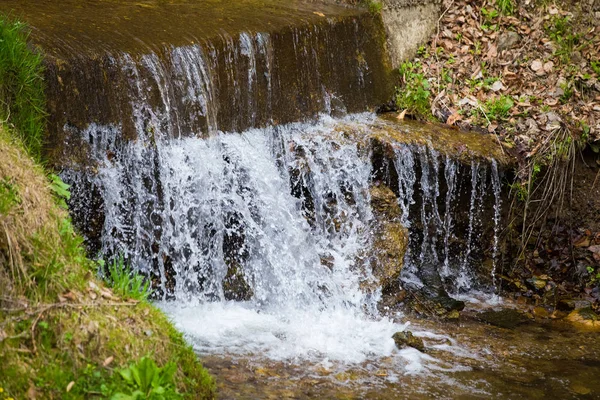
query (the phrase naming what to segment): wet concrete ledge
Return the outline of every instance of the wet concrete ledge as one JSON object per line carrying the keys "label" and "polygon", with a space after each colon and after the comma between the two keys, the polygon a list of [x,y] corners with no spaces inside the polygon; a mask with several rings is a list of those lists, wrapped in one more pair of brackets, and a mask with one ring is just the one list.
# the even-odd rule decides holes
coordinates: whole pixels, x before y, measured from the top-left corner
{"label": "wet concrete ledge", "polygon": [[2,0],[0,12],[20,18],[32,27],[32,42],[45,53],[49,119],[47,153],[54,166],[83,161],[87,141],[80,137],[92,126],[114,127],[115,141],[128,141],[146,135],[161,137],[205,136],[217,131],[237,131],[313,118],[321,112],[357,112],[372,109],[389,100],[393,91],[390,62],[386,52],[386,33],[381,19],[364,9],[298,1],[256,0],[143,0],[135,2],[104,0],[82,2],[78,0],[40,1]]}

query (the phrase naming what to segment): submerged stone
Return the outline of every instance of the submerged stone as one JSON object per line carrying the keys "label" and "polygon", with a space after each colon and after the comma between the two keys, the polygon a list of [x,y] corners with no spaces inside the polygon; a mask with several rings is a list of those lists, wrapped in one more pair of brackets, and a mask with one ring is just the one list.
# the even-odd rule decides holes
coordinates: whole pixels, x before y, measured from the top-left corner
{"label": "submerged stone", "polygon": [[503,309],[498,311],[492,310],[483,312],[478,315],[479,319],[491,325],[503,328],[509,329],[513,329],[522,324],[528,321],[527,317],[522,313],[514,309]]}
{"label": "submerged stone", "polygon": [[392,337],[396,345],[400,349],[407,347],[412,347],[422,352],[425,352],[425,347],[424,343],[422,339],[414,336],[412,332],[408,331],[403,331],[399,332],[396,332]]}
{"label": "submerged stone", "polygon": [[576,326],[587,330],[600,331],[600,317],[591,307],[587,307],[576,310],[572,312],[567,316],[567,320],[572,323]]}

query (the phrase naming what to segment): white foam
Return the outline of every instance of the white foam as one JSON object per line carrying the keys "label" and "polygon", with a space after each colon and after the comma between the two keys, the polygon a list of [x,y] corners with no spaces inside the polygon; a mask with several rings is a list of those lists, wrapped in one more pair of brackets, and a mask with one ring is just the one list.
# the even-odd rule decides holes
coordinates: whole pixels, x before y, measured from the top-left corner
{"label": "white foam", "polygon": [[[173,320],[178,329],[182,330],[197,351],[202,354],[223,354],[252,355],[282,361],[294,361],[331,362],[347,364],[359,364],[371,359],[390,356],[399,353],[391,336],[396,332],[403,330],[407,324],[397,324],[386,318],[372,319],[352,311],[339,309],[335,310],[325,309],[320,311],[312,309],[299,310],[291,308],[280,308],[273,312],[257,310],[248,304],[232,302],[199,303],[163,302],[158,304]],[[410,364],[410,371],[421,371],[420,358],[413,351],[401,350],[399,355]]]}

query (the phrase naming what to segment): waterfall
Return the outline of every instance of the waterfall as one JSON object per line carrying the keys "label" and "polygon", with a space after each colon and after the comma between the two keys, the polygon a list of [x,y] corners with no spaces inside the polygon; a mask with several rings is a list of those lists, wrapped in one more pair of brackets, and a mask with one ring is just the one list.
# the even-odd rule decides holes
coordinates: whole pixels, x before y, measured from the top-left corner
{"label": "waterfall", "polygon": [[[135,141],[119,142],[119,127],[92,125],[81,135],[88,139],[96,167],[93,174],[85,170],[65,170],[62,177],[73,186],[73,209],[82,214],[91,203],[99,204],[104,218],[95,248],[105,257],[121,254],[137,269],[151,277],[160,303],[200,352],[244,354],[259,352],[275,359],[324,357],[341,362],[359,363],[369,359],[388,356],[395,352],[391,335],[404,327],[379,314],[376,307],[381,297],[380,290],[364,290],[365,282],[377,282],[370,269],[368,253],[373,243],[374,218],[369,189],[373,179],[371,147],[353,133],[366,133],[377,119],[368,113],[337,120],[324,115],[317,123],[295,123],[251,130],[238,134],[218,133],[206,139],[189,137],[175,138],[150,134]],[[403,277],[417,279],[422,264],[434,261],[454,291],[475,283],[464,280],[464,272],[471,273],[475,247],[481,246],[481,213],[489,200],[488,185],[497,206],[494,223],[499,224],[498,165],[488,168],[474,161],[468,168],[427,146],[397,144],[393,162],[398,178],[398,203],[402,212],[401,221],[411,230]],[[413,354],[400,352],[400,367],[411,361],[425,368]],[[467,216],[460,215],[459,199],[466,197],[469,205]],[[497,228],[494,229],[493,254],[497,254]]]}
{"label": "waterfall", "polygon": [[493,207],[493,241],[491,245],[491,256],[493,263],[491,278],[493,287],[495,287],[495,280],[501,213],[501,195],[500,175],[496,161],[492,159],[490,168],[484,163],[473,160],[468,168],[447,156],[443,156],[429,146],[413,145],[396,148],[394,164],[398,180],[399,203],[403,211],[402,219],[410,231],[410,246],[406,256],[406,264],[403,271],[403,280],[410,282],[420,284],[418,276],[420,268],[436,268],[446,283],[447,290],[457,293],[470,290],[476,283],[473,276],[477,270],[477,263],[483,262],[482,246],[488,245],[481,241],[484,234],[483,212]]}
{"label": "waterfall", "polygon": [[[396,350],[392,334],[405,328],[397,309],[383,316],[379,311],[385,297],[398,288],[401,260],[393,260],[383,292],[376,248],[386,222],[393,224],[395,237],[404,235],[403,224],[410,232],[401,280],[417,282],[424,266],[438,270],[450,291],[463,291],[477,285],[482,247],[497,255],[500,214],[498,167],[479,160],[467,167],[435,146],[394,140],[385,165],[394,167],[397,183],[381,180],[373,165],[375,132],[387,123],[372,113],[352,114],[382,103],[387,95],[387,67],[381,46],[381,20],[349,10],[331,7],[333,14],[322,17],[309,10],[299,18],[262,16],[278,28],[258,24],[246,29],[220,29],[190,34],[176,45],[156,40],[151,47],[139,37],[128,51],[115,47],[108,37],[98,62],[95,42],[67,42],[55,47],[57,62],[49,65],[51,102],[51,140],[64,180],[72,186],[71,211],[92,255],[108,259],[122,255],[128,264],[151,280],[155,298],[200,353],[261,354],[276,360],[314,360],[318,357],[342,363],[359,363],[393,355],[399,370],[419,371],[436,360],[412,350]],[[372,209],[372,188],[398,201],[388,221]],[[494,237],[488,242],[482,215],[495,197]],[[404,251],[395,249],[387,255],[392,258]]]}

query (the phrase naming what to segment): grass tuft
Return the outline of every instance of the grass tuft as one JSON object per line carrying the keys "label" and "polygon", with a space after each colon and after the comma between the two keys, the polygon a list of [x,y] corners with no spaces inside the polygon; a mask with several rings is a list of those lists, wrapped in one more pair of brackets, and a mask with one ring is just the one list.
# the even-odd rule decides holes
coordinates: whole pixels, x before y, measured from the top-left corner
{"label": "grass tuft", "polygon": [[105,279],[107,283],[112,289],[114,293],[124,298],[139,300],[147,300],[151,293],[150,282],[143,276],[131,270],[129,266],[125,265],[124,258],[120,255],[108,266],[108,273]]}
{"label": "grass tuft", "polygon": [[31,51],[27,43],[29,32],[25,25],[18,21],[14,21],[0,15],[0,118],[12,128],[13,133],[17,134],[30,154],[39,161],[41,157],[46,116],[42,57],[39,53]]}
{"label": "grass tuft", "polygon": [[396,96],[396,103],[399,108],[418,119],[429,120],[433,118],[431,112],[430,98],[431,94],[430,89],[430,82],[426,79],[422,69],[422,63],[418,62],[405,62],[401,65],[399,70],[402,78],[402,85],[397,89]]}

